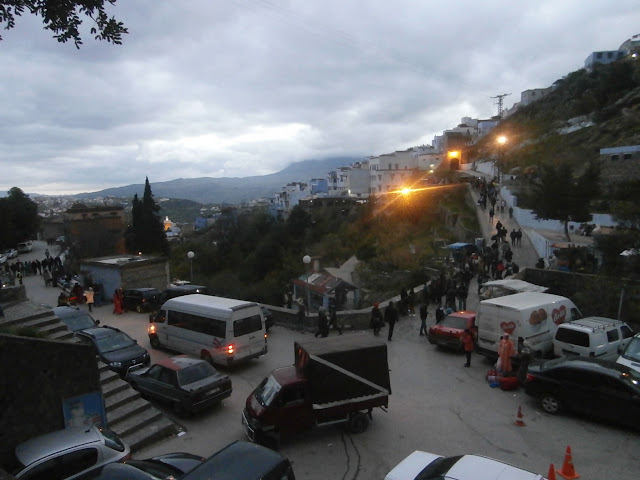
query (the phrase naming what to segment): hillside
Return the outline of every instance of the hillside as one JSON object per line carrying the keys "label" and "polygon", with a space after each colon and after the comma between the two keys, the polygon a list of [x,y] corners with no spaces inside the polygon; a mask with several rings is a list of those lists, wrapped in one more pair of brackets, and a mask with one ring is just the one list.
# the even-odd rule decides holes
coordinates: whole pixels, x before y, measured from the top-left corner
{"label": "hillside", "polygon": [[[259,198],[269,198],[282,191],[282,187],[291,182],[303,182],[307,183],[314,178],[326,178],[329,171],[341,166],[349,165],[361,159],[346,157],[335,157],[318,160],[307,160],[294,163],[279,172],[270,175],[227,178],[218,178],[206,177],[186,179],[182,178],[164,182],[153,182],[153,174],[148,175],[155,198],[165,197],[183,199],[208,204],[220,204],[224,203],[237,204]],[[105,189],[95,192],[76,194],[75,198],[92,198],[108,196],[121,197],[132,197],[137,193],[140,197],[145,189],[143,183]]]}
{"label": "hillside", "polygon": [[[620,61],[607,65],[597,65],[591,73],[583,69],[571,73],[555,83],[553,91],[540,100],[522,108],[505,120],[489,135],[468,151],[470,161],[497,157],[501,155],[495,142],[496,136],[505,135],[508,140],[502,155],[504,164],[503,171],[508,172],[517,167],[523,170],[530,166],[538,166],[547,162],[568,162],[578,170],[589,162],[600,160],[599,149],[640,144],[640,62]],[[607,183],[607,178],[602,178],[603,182]]]}

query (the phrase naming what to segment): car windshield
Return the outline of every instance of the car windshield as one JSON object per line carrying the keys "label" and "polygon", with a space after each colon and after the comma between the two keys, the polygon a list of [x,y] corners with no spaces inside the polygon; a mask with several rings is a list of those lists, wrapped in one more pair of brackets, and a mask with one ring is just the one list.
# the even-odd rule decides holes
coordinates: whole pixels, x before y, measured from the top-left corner
{"label": "car windshield", "polygon": [[622,354],[622,357],[632,361],[640,362],[640,337],[633,337],[629,343]]}
{"label": "car windshield", "polygon": [[178,379],[180,385],[188,385],[212,376],[216,374],[216,370],[211,365],[206,362],[200,362],[198,363],[178,371]]}
{"label": "car windshield", "polygon": [[452,456],[454,457],[439,458],[435,460],[422,470],[415,478],[415,480],[441,480],[451,478],[446,476],[447,473],[463,456]]}
{"label": "car windshield", "polygon": [[133,345],[136,343],[129,337],[123,333],[117,333],[107,337],[96,339],[96,346],[99,352],[105,353],[125,348]]}
{"label": "car windshield", "polygon": [[264,406],[269,406],[274,399],[281,388],[281,386],[273,376],[274,375],[270,375],[262,385],[257,389],[256,394],[256,399]]}
{"label": "car windshield", "polygon": [[467,319],[457,316],[449,315],[443,319],[439,324],[441,326],[463,330],[467,328]]}
{"label": "car windshield", "polygon": [[70,330],[75,331],[91,328],[96,326],[96,323],[92,317],[86,314],[80,314],[80,315],[64,318],[63,321],[68,327]]}

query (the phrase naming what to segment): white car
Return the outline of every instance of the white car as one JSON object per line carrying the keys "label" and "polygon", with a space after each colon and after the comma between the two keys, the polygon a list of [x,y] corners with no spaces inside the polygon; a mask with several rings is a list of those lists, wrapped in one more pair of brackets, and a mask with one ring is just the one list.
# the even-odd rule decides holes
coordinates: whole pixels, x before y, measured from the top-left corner
{"label": "white car", "polygon": [[11,249],[7,249],[3,254],[7,259],[11,259],[19,257],[18,256],[18,252],[16,249],[12,248]]}
{"label": "white car", "polygon": [[476,455],[464,455],[448,457],[444,457],[434,454],[421,451],[415,451],[401,462],[388,473],[384,480],[413,480],[417,479],[424,480],[434,479],[479,480],[545,480],[543,476],[530,472],[492,458]]}
{"label": "white car", "polygon": [[7,259],[6,255],[2,254],[0,254],[0,265],[4,264],[7,260]]}
{"label": "white car", "polygon": [[627,366],[639,372],[640,372],[640,333],[634,336],[628,344],[624,347],[619,347],[618,352],[620,355],[617,360],[616,363]]}

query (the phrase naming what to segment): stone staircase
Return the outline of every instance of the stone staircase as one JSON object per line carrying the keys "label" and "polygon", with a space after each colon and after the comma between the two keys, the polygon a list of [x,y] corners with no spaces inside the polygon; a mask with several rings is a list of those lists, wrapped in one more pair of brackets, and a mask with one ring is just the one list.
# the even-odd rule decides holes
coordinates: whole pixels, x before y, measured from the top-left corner
{"label": "stone staircase", "polygon": [[[101,388],[103,395],[109,428],[119,435],[130,447],[132,452],[176,433],[181,429],[162,412],[141,397],[139,393],[133,389],[105,364],[98,361]],[[19,333],[21,329],[27,327],[35,330],[40,334],[51,340],[65,341],[74,343],[79,341],[60,319],[54,315],[51,308],[26,301],[5,305],[5,317],[0,318],[0,326],[7,327],[13,332]]]}

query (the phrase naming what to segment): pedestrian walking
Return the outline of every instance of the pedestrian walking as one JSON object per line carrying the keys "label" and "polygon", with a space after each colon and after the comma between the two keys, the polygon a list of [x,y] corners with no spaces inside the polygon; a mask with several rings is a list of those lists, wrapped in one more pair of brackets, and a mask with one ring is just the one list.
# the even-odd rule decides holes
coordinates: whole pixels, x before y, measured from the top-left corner
{"label": "pedestrian walking", "polygon": [[466,362],[463,367],[470,367],[471,358],[471,354],[474,349],[474,341],[470,329],[465,329],[462,338],[462,343],[466,358]]}
{"label": "pedestrian walking", "polygon": [[461,311],[466,310],[466,305],[468,294],[468,284],[465,282],[459,282],[459,283],[456,289],[456,298],[458,302],[458,310]]}
{"label": "pedestrian walking", "polygon": [[493,207],[489,210],[489,214],[490,222],[493,226],[494,211],[494,208]]}
{"label": "pedestrian walking", "polygon": [[420,336],[426,336],[427,334],[427,327],[426,322],[428,314],[428,302],[427,304],[426,302],[421,304],[419,311],[420,318],[421,322],[419,333]]}
{"label": "pedestrian walking", "polygon": [[395,324],[398,319],[398,312],[394,306],[393,301],[390,301],[388,305],[385,310],[384,317],[385,322],[389,324],[388,337],[388,341],[392,340],[393,333]]}
{"label": "pedestrian walking", "polygon": [[322,336],[322,338],[326,338],[329,332],[328,319],[325,312],[324,308],[320,307],[318,314],[318,323],[317,321],[318,328],[315,334],[315,337]]}
{"label": "pedestrian walking", "polygon": [[532,358],[532,351],[528,343],[522,337],[518,337],[518,370],[516,375],[519,383],[523,384],[526,379],[528,368]]}
{"label": "pedestrian walking", "polygon": [[89,312],[92,312],[92,308],[94,303],[94,292],[92,287],[89,287],[89,289],[83,293],[85,297]]}
{"label": "pedestrian walking", "polygon": [[304,325],[305,311],[305,307],[303,301],[299,298],[297,302],[298,306],[298,311],[297,315],[298,323],[298,330],[302,330]]}
{"label": "pedestrian walking", "polygon": [[375,336],[378,336],[381,329],[384,323],[383,317],[382,313],[379,308],[379,303],[375,302],[371,311],[370,328],[372,328]]}
{"label": "pedestrian walking", "polygon": [[342,335],[342,330],[338,324],[337,319],[337,312],[335,306],[334,306],[330,308],[329,323],[329,327],[327,331],[331,328],[332,328],[338,331],[339,335]]}

